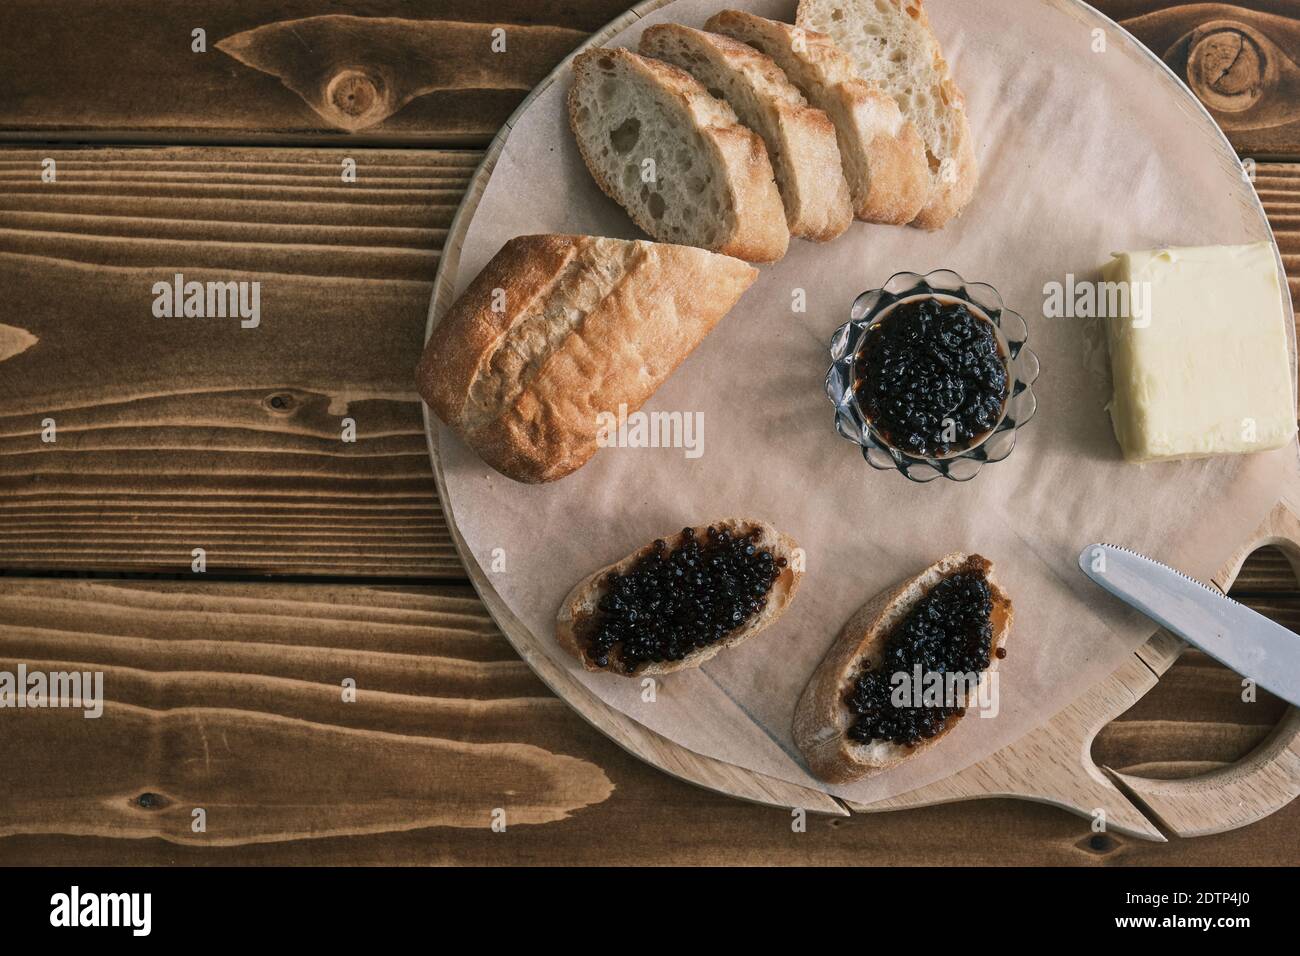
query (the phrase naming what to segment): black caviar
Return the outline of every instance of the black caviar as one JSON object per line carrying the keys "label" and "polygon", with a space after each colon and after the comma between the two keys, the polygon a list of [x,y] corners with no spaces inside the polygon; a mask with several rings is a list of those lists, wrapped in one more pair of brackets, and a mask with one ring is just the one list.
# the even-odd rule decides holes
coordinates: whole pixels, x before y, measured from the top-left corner
{"label": "black caviar", "polygon": [[991,322],[959,302],[928,296],[896,304],[881,321],[867,329],[857,355],[855,388],[862,413],[890,445],[905,453],[926,457],[943,457],[971,446],[997,425],[1008,396],[1008,368]]}
{"label": "black caviar", "polygon": [[654,541],[652,549],[623,573],[611,573],[605,582],[606,591],[588,628],[584,653],[595,666],[608,667],[612,658],[628,674],[646,662],[679,661],[697,649],[712,645],[745,624],[765,607],[772,586],[788,562],[754,543],[761,533],[758,527],[743,535],[710,526],[703,540],[687,527],[673,549],[663,539]]}
{"label": "black caviar", "polygon": [[989,667],[993,632],[992,621],[993,601],[991,589],[982,570],[965,570],[944,578],[930,590],[890,632],[880,660],[865,665],[848,695],[848,706],[857,717],[847,734],[863,744],[879,738],[893,743],[913,745],[937,735],[961,709],[955,701],[945,701],[943,706],[894,706],[895,674],[903,673],[914,683],[918,664],[923,680],[930,674],[979,674]]}

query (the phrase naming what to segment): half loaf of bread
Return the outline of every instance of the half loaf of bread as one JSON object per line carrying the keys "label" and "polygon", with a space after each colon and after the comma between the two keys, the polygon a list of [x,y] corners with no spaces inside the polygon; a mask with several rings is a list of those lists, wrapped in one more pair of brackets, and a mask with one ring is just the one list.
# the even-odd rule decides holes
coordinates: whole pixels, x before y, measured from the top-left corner
{"label": "half loaf of bread", "polygon": [[428,340],[417,371],[417,388],[433,412],[494,468],[516,481],[535,483],[561,479],[586,463],[597,451],[601,412],[639,409],[737,301],[758,274],[754,268],[739,260],[690,247],[584,236],[538,235],[510,239],[442,318]]}

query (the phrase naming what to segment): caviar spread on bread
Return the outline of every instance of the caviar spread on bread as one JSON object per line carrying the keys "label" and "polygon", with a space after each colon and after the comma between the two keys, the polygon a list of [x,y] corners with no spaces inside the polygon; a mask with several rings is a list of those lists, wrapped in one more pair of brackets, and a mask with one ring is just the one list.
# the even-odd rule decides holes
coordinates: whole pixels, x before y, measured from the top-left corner
{"label": "caviar spread on bread", "polygon": [[889,768],[934,745],[957,724],[978,697],[983,673],[997,670],[1013,618],[1012,602],[994,578],[992,563],[979,554],[951,553],[898,585],[871,598],[847,622],[810,679],[796,707],[793,736],[812,773],[828,783],[848,783]]}
{"label": "caviar spread on bread", "polygon": [[624,572],[611,572],[606,582],[607,590],[581,636],[587,658],[598,667],[608,668],[615,653],[621,666],[630,671],[647,662],[680,661],[693,651],[716,643],[754,617],[765,606],[771,586],[788,561],[754,545],[757,529],[733,536],[728,530],[710,526],[702,540],[691,527],[683,530],[681,543],[671,548],[663,538],[655,541],[650,552]]}
{"label": "caviar spread on bread", "polygon": [[793,595],[799,576],[792,566],[793,541],[764,523],[733,519],[698,528],[688,527],[670,538],[659,538],[622,561],[587,578],[569,596],[557,622],[557,637],[589,670],[606,670],[626,676],[669,672],[693,666],[761,630],[778,617]]}
{"label": "caviar spread on bread", "polygon": [[862,413],[888,445],[910,455],[940,458],[968,449],[988,435],[999,423],[1009,395],[1007,360],[992,322],[962,302],[928,295],[902,301],[888,310],[867,331],[857,354],[855,390]]}
{"label": "caviar spread on bread", "polygon": [[992,595],[983,565],[973,561],[969,566],[939,581],[885,637],[885,645],[879,661],[865,660],[846,701],[855,718],[848,733],[852,739],[865,743],[878,739],[911,746],[934,737],[944,729],[953,716],[964,714],[964,708],[951,699],[937,706],[896,706],[893,702],[894,674],[928,674],[979,674],[987,669],[992,651]]}

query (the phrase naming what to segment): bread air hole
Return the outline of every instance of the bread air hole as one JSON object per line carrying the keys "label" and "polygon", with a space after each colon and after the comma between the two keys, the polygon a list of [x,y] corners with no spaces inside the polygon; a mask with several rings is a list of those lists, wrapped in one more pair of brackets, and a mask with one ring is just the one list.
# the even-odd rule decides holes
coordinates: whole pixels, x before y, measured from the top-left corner
{"label": "bread air hole", "polygon": [[649,212],[652,218],[656,220],[661,219],[666,211],[666,203],[662,196],[657,192],[650,195],[647,203]]}
{"label": "bread air hole", "polygon": [[609,133],[610,141],[615,152],[621,155],[626,155],[634,148],[639,139],[641,128],[641,123],[636,117],[630,117]]}

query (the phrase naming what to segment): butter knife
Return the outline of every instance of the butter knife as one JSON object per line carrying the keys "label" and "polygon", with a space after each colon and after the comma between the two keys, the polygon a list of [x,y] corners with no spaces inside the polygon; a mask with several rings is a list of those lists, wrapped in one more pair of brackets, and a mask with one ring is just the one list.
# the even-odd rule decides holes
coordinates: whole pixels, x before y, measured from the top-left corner
{"label": "butter knife", "polygon": [[1292,704],[1300,707],[1300,636],[1170,567],[1137,553],[1109,544],[1092,544],[1079,555],[1079,564],[1084,573],[1101,587],[1226,666]]}

